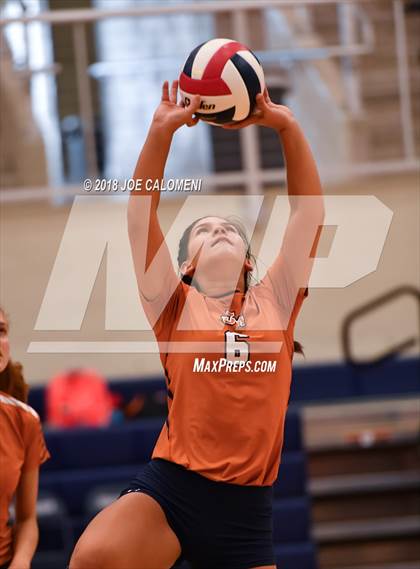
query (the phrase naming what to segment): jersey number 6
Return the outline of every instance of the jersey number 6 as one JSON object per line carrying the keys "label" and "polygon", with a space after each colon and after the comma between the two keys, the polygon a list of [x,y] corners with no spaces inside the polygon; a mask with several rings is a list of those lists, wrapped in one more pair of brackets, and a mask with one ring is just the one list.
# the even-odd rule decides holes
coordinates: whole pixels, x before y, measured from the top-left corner
{"label": "jersey number 6", "polygon": [[229,361],[235,362],[236,361],[243,361],[245,362],[249,360],[249,345],[245,339],[250,337],[248,335],[236,333],[229,331],[225,331],[225,358]]}

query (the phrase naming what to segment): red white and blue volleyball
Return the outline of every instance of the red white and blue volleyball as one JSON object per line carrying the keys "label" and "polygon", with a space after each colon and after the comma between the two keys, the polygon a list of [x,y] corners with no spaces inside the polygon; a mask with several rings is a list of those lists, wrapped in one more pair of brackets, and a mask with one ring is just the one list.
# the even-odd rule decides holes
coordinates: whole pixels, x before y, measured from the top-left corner
{"label": "red white and blue volleyball", "polygon": [[255,105],[256,94],[264,92],[265,84],[263,69],[257,57],[248,47],[241,43],[230,39],[217,38],[208,41],[196,47],[190,54],[186,61],[179,79],[179,90],[184,104],[188,106],[193,95],[199,94],[201,98],[200,107],[195,114],[202,120],[217,125],[244,120],[249,116]]}

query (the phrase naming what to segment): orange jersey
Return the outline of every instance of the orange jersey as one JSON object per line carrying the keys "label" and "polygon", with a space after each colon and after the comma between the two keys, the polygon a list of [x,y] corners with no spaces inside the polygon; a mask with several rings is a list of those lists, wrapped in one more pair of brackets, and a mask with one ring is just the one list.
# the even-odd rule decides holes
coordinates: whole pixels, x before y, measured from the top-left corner
{"label": "orange jersey", "polygon": [[141,295],[145,311],[151,322],[158,341],[168,389],[168,418],[161,432],[153,452],[153,458],[161,458],[177,463],[210,479],[244,485],[272,485],[277,477],[283,440],[284,426],[290,391],[294,323],[308,290],[294,286],[280,256],[259,284],[249,287],[246,293],[235,292],[220,298],[208,297],[181,281],[166,306],[160,295],[151,301]]}
{"label": "orange jersey", "polygon": [[46,447],[38,414],[30,406],[23,403],[3,392],[0,392],[0,566],[12,558],[13,528],[8,524],[9,514],[8,510],[17,489],[22,472],[38,469],[41,464],[49,458],[49,453]]}

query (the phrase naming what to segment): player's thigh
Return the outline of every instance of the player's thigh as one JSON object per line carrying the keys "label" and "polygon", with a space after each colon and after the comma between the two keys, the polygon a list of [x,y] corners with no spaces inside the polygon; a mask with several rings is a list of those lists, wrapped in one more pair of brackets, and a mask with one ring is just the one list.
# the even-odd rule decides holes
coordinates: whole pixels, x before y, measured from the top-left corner
{"label": "player's thigh", "polygon": [[90,523],[80,538],[73,553],[70,563],[70,569],[166,569],[173,565],[181,553],[181,547],[175,534],[168,524],[164,512],[156,501],[146,494],[133,492],[123,496],[99,513]]}

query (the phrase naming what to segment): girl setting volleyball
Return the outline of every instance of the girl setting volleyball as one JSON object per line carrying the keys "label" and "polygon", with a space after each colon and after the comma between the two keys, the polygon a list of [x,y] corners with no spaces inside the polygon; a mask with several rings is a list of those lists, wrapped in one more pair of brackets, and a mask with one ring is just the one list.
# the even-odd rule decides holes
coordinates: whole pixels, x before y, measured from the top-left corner
{"label": "girl setting volleyball", "polygon": [[[254,124],[275,129],[282,143],[286,161],[290,215],[280,251],[261,282],[250,284],[255,262],[244,227],[235,220],[212,213],[191,222],[179,242],[177,276],[158,219],[159,192],[132,192],[128,207],[128,230],[140,298],[158,343],[167,386],[168,415],[149,462],[114,502],[92,520],[75,547],[69,569],[168,569],[183,558],[195,569],[245,569],[276,568],[272,536],[272,487],[278,475],[286,413],[290,392],[293,353],[302,349],[294,339],[294,324],[308,291],[307,286],[324,216],[322,192],[315,162],[302,131],[288,108],[271,102],[267,89],[257,95],[255,111],[243,120],[235,120],[236,106],[223,113],[224,128],[235,129]],[[178,103],[178,81],[163,84],[161,101],[153,117],[133,178],[161,182],[174,133],[183,126],[195,126],[204,108],[200,95],[184,95],[196,70],[190,55],[180,80],[184,81],[183,102]],[[205,120],[216,122],[221,118],[210,111]]]}

